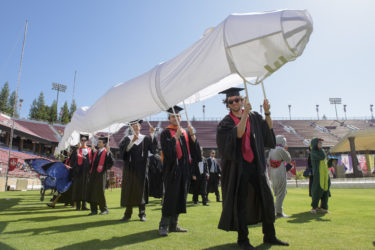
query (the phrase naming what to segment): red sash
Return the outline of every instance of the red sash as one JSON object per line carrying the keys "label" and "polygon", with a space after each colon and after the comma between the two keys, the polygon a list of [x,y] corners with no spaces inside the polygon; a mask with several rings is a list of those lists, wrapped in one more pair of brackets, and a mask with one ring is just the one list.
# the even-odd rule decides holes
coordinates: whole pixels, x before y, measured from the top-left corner
{"label": "red sash", "polygon": [[[81,147],[78,151],[78,164],[79,166],[82,165],[83,161],[83,156],[82,149]],[[91,148],[87,148],[88,150],[89,160],[89,164],[93,163],[92,162],[92,155]]]}
{"label": "red sash", "polygon": [[274,160],[270,159],[270,165],[272,168],[276,168],[280,167],[280,166],[282,162],[283,161]]}
{"label": "red sash", "polygon": [[71,163],[70,158],[69,156],[65,161],[65,165],[66,165],[70,166]]}
{"label": "red sash", "polygon": [[[249,116],[247,116],[246,127],[245,133],[243,134],[242,139],[242,153],[244,160],[250,163],[252,162],[254,158],[254,154],[251,147],[250,138],[251,133],[250,132],[250,125]],[[240,123],[240,119],[234,115],[233,116],[232,112],[229,112],[230,117],[232,118],[236,125],[237,125]]]}
{"label": "red sash", "polygon": [[[182,128],[182,133],[185,138],[185,139],[187,146],[189,158],[189,163],[191,163],[191,160],[190,149],[188,136],[186,131]],[[179,160],[182,156],[182,151],[181,146],[179,140],[176,140],[176,150],[178,158]],[[172,138],[175,135],[178,128],[177,126],[170,125],[166,128],[170,131]]]}
{"label": "red sash", "polygon": [[[103,170],[106,156],[107,152],[106,149],[104,149],[101,154],[98,165],[97,169],[96,169],[98,173],[101,173]],[[92,173],[93,168],[95,160],[99,150],[97,150],[94,155],[94,156],[91,166],[90,173]]]}

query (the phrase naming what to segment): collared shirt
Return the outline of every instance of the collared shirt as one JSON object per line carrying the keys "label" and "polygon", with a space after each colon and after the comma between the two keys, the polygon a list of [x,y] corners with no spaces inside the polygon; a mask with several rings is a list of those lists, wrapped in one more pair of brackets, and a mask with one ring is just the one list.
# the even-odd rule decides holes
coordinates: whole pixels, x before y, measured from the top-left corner
{"label": "collared shirt", "polygon": [[204,166],[204,165],[203,161],[199,162],[198,165],[200,174],[204,174],[203,173],[204,168],[203,170]]}
{"label": "collared shirt", "polygon": [[210,172],[212,173],[216,173],[217,172],[217,168],[216,161],[214,158],[210,157],[211,159],[212,164],[211,165]]}

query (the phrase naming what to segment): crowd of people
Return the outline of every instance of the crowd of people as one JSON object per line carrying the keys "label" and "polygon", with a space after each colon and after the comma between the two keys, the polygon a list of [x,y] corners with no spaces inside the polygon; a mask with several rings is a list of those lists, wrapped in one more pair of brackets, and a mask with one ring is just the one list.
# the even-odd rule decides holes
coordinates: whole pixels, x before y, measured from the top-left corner
{"label": "crowd of people", "polygon": [[[254,249],[249,240],[248,226],[261,222],[264,236],[263,241],[268,244],[288,246],[290,244],[277,238],[274,223],[276,218],[288,217],[283,210],[283,202],[287,192],[286,187],[287,181],[286,174],[292,163],[285,137],[280,135],[274,136],[269,102],[265,99],[263,105],[265,117],[251,110],[251,103],[240,95],[241,88],[231,88],[222,92],[225,96],[224,103],[229,112],[218,124],[216,137],[218,150],[221,157],[220,161],[216,159],[216,153],[213,149],[207,158],[203,156],[203,149],[199,144],[199,138],[196,138],[194,128],[189,124],[186,131],[180,125],[182,107],[174,106],[167,110],[169,123],[160,135],[160,148],[153,126],[149,127],[149,135],[141,134],[142,119],[130,122],[131,134],[124,137],[120,144],[120,153],[124,163],[120,205],[125,208],[123,222],[131,219],[134,206],[139,208],[139,221],[146,222],[146,206],[149,196],[162,198],[162,206],[158,232],[160,236],[167,236],[172,232],[188,232],[178,223],[179,215],[187,212],[186,205],[188,192],[193,194],[192,203],[198,204],[200,195],[203,206],[209,206],[209,193],[214,193],[217,202],[222,202],[222,211],[218,225],[219,229],[238,232],[237,244],[243,249]],[[88,210],[87,203],[90,203],[91,215],[97,215],[99,206],[101,216],[109,213],[105,198],[106,172],[113,164],[113,157],[105,137],[99,137],[96,149],[87,146],[88,135],[81,134],[79,146],[72,151],[66,162],[72,173],[72,184],[68,194],[57,194],[54,202],[48,206],[53,207],[58,199],[67,202],[62,196],[68,196],[77,210]],[[326,155],[322,148],[322,139],[316,138],[311,141],[311,186],[312,206],[311,213],[316,214],[317,209],[327,214],[330,183]],[[266,158],[266,149],[270,149]],[[222,196],[219,191],[220,183]],[[271,180],[273,193],[269,181]]]}

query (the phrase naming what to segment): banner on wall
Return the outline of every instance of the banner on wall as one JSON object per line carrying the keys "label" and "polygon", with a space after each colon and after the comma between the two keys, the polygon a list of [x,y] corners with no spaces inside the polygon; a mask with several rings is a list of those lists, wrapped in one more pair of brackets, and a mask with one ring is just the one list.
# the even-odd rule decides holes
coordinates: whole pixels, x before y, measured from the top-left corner
{"label": "banner on wall", "polygon": [[363,172],[367,172],[367,168],[366,155],[362,154],[359,154],[357,155],[358,163],[362,171]]}

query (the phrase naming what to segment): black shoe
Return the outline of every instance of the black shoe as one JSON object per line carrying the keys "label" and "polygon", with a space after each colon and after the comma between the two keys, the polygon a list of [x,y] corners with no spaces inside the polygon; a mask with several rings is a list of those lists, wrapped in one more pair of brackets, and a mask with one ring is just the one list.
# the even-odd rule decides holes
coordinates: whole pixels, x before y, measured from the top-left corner
{"label": "black shoe", "polygon": [[168,231],[166,227],[159,227],[159,228],[158,232],[160,236],[168,236]]}
{"label": "black shoe", "polygon": [[52,203],[48,203],[46,204],[48,207],[55,208],[55,205],[50,204]]}
{"label": "black shoe", "polygon": [[91,210],[86,207],[84,207],[80,210]]}
{"label": "black shoe", "polygon": [[97,212],[91,212],[91,213],[87,215],[89,216],[97,215]]}
{"label": "black shoe", "polygon": [[198,203],[198,201],[194,202],[195,205],[199,204]]}
{"label": "black shoe", "polygon": [[187,229],[182,228],[177,225],[178,226],[172,227],[170,227],[169,232],[187,232]]}
{"label": "black shoe", "polygon": [[205,203],[204,202],[203,206],[209,206],[209,204]]}
{"label": "black shoe", "polygon": [[289,243],[287,242],[282,241],[277,238],[275,237],[277,236],[275,236],[271,238],[267,238],[265,237],[263,238],[263,242],[266,243],[273,245],[289,246]]}
{"label": "black shoe", "polygon": [[119,221],[125,222],[129,221],[131,217],[127,216],[125,216]]}
{"label": "black shoe", "polygon": [[106,215],[110,212],[107,210],[106,210],[102,212],[101,211],[100,215]]}
{"label": "black shoe", "polygon": [[256,248],[252,246],[249,242],[241,242],[243,243],[238,243],[238,246],[242,249],[247,250],[256,249]]}
{"label": "black shoe", "polygon": [[79,211],[81,209],[78,207],[76,207],[76,211]]}
{"label": "black shoe", "polygon": [[140,221],[145,222],[146,220],[146,219],[145,215],[144,215],[140,217]]}

